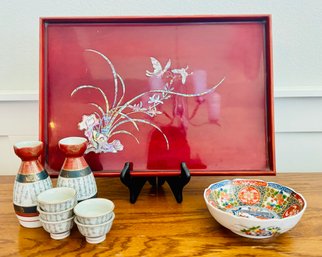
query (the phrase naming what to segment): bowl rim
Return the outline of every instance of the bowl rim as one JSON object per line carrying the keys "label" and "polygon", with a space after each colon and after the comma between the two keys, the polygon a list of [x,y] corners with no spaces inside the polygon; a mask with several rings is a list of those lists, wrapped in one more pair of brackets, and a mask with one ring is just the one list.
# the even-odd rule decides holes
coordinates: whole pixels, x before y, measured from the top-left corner
{"label": "bowl rim", "polygon": [[21,141],[14,144],[14,147],[18,149],[31,148],[37,147],[44,144],[42,143],[44,142],[37,140],[27,140],[25,141]]}
{"label": "bowl rim", "polygon": [[67,212],[72,211],[74,207],[72,207],[68,209],[62,211],[54,212],[47,212],[41,209],[39,205],[37,207],[37,211],[42,214],[50,215],[54,215],[61,214]]}
{"label": "bowl rim", "polygon": [[[76,204],[75,208],[74,206],[74,211],[75,215],[84,218],[97,218],[109,214],[114,211],[115,205],[112,201],[106,198],[92,198],[80,202]],[[88,204],[90,204],[90,202],[94,202],[95,201],[100,201],[107,202],[112,205],[112,209],[109,211],[102,214],[88,216],[86,215],[80,214],[78,209],[82,207],[81,206]]]}
{"label": "bowl rim", "polygon": [[56,224],[68,222],[73,221],[73,220],[75,217],[75,215],[73,215],[73,216],[67,219],[59,221],[47,221],[40,218],[42,217],[39,217],[40,222],[48,224]]}
{"label": "bowl rim", "polygon": [[[276,182],[269,181],[269,182],[259,179],[251,179],[245,178],[247,179],[241,178],[237,178],[233,179],[227,179],[216,182],[211,184],[206,188],[204,190],[204,200],[208,206],[215,210],[239,220],[250,220],[255,221],[255,220],[260,223],[262,223],[274,221],[283,221],[292,219],[303,214],[307,207],[307,202],[303,196],[303,195],[299,193],[292,188],[281,184]],[[301,211],[294,215],[283,218],[277,218],[263,219],[265,220],[254,218],[242,217],[234,215],[230,212],[224,211],[210,204],[207,200],[206,193],[213,185],[221,183],[225,181],[233,181],[236,180],[242,180],[257,181],[261,182],[278,184],[279,185],[289,189],[296,194],[300,196],[304,203],[302,208]]]}
{"label": "bowl rim", "polygon": [[112,217],[107,221],[103,223],[91,225],[87,224],[80,223],[77,219],[77,215],[75,215],[75,217],[74,222],[78,225],[82,227],[90,228],[103,226],[113,222],[113,221],[115,217],[115,213],[113,211],[112,213]]}
{"label": "bowl rim", "polygon": [[79,145],[83,144],[87,142],[87,139],[84,137],[75,136],[71,136],[69,137],[65,137],[60,139],[58,143],[60,145],[68,146]]}
{"label": "bowl rim", "polygon": [[[53,205],[60,204],[66,202],[67,202],[76,198],[77,193],[75,189],[74,188],[66,187],[54,187],[49,189],[48,189],[44,191],[37,195],[37,202],[40,204]],[[56,191],[61,189],[66,190],[66,189],[72,191],[72,196],[64,200],[48,202],[38,198],[40,198],[40,197],[49,191]]]}

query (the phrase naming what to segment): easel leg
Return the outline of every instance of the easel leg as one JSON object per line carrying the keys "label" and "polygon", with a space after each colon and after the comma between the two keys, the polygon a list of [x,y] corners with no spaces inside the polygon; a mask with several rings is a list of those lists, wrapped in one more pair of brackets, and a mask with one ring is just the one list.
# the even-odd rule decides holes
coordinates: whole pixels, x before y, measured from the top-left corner
{"label": "easel leg", "polygon": [[165,181],[167,181],[178,203],[181,203],[183,199],[183,189],[186,184],[190,181],[191,176],[189,170],[184,162],[182,162],[181,165],[181,174],[177,177],[165,177]]}
{"label": "easel leg", "polygon": [[181,163],[181,171],[180,175],[176,176],[162,176],[158,177],[152,176],[147,177],[137,176],[133,176],[130,174],[133,169],[133,163],[127,162],[124,166],[123,170],[121,171],[120,178],[123,184],[127,186],[129,190],[130,194],[130,202],[135,203],[143,187],[147,181],[153,186],[160,187],[166,182],[169,184],[170,188],[174,195],[177,202],[181,203],[183,199],[183,189],[186,184],[190,181],[191,176],[189,170],[184,162]]}
{"label": "easel leg", "polygon": [[126,162],[123,169],[121,172],[120,178],[123,184],[127,186],[130,192],[130,201],[131,203],[135,203],[143,187],[147,180],[147,178],[145,177],[132,177],[130,173],[133,168],[133,163],[129,162]]}

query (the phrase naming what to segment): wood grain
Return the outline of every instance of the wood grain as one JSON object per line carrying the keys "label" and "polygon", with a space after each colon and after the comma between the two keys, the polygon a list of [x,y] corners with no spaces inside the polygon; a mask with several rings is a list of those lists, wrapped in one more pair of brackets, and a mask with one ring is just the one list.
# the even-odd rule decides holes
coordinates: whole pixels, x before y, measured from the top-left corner
{"label": "wood grain", "polygon": [[115,209],[116,217],[112,229],[103,243],[96,245],[88,244],[78,231],[76,225],[72,231],[71,236],[61,241],[52,240],[47,232],[41,228],[35,229],[28,229],[20,226],[15,216],[12,205],[12,192],[14,177],[10,176],[0,176],[0,256],[120,256],[228,256],[250,256],[322,256],[322,190],[320,184],[322,180],[322,173],[308,174],[279,174],[275,177],[260,177],[265,180],[278,182],[288,186],[303,194],[308,203],[308,207],[302,219],[294,229],[275,238],[257,240],[244,238],[236,235],[219,225],[210,215],[203,200],[203,191],[209,184],[229,177],[193,177],[184,190],[184,198],[181,204],[177,204],[169,188],[166,184],[156,192],[147,184],[135,204],[130,203],[127,189],[118,178],[97,178],[99,196],[111,199],[116,205]]}

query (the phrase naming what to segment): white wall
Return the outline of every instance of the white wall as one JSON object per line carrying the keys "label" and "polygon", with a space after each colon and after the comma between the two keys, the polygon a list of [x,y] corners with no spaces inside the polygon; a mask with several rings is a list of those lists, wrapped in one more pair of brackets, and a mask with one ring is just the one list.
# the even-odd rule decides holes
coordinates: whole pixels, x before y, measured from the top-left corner
{"label": "white wall", "polygon": [[291,171],[322,171],[322,127],[322,61],[322,35],[321,31],[322,17],[322,0],[273,0],[269,1],[263,0],[228,0],[224,1],[204,0],[156,0],[93,0],[89,1],[75,0],[0,0],[0,29],[1,33],[0,46],[0,174],[15,174],[20,161],[13,155],[12,144],[17,141],[38,138],[38,132],[38,58],[38,29],[39,17],[58,16],[121,16],[166,15],[221,14],[242,14],[265,13],[272,14],[273,21],[274,83],[276,95],[275,107],[276,115],[276,136],[277,168],[278,172]]}

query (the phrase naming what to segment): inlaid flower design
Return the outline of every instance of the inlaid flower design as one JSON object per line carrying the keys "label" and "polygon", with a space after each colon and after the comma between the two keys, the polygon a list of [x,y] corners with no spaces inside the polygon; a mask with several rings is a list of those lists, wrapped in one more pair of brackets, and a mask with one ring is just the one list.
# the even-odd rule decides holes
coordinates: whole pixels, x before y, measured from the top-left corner
{"label": "inlaid flower design", "polygon": [[[139,140],[133,131],[123,127],[126,124],[132,124],[132,127],[138,134],[140,130],[139,125],[144,124],[152,127],[161,133],[166,143],[167,149],[169,149],[169,142],[167,137],[159,127],[150,120],[150,119],[163,114],[158,107],[173,96],[186,97],[199,97],[213,92],[226,79],[223,78],[216,84],[205,91],[197,94],[187,94],[181,93],[175,90],[174,82],[181,82],[181,85],[185,85],[190,76],[194,73],[189,71],[189,66],[182,68],[172,67],[171,59],[168,60],[164,67],[156,57],[150,57],[153,71],[146,70],[144,74],[148,77],[161,80],[162,84],[162,89],[155,89],[143,92],[129,100],[125,101],[126,87],[125,83],[121,76],[116,70],[111,60],[99,51],[91,49],[87,49],[86,51],[97,55],[105,60],[112,72],[114,87],[114,92],[113,101],[111,104],[103,90],[99,87],[92,85],[80,85],[71,92],[71,97],[81,90],[89,89],[98,91],[101,95],[104,101],[105,105],[101,106],[94,102],[88,103],[98,110],[88,114],[84,114],[78,125],[78,129],[83,131],[89,142],[86,152],[105,153],[116,153],[124,149],[124,144],[116,137],[122,134],[130,136],[139,144]],[[142,118],[142,115],[146,115],[149,119]]]}

